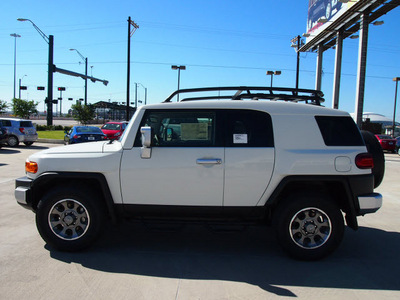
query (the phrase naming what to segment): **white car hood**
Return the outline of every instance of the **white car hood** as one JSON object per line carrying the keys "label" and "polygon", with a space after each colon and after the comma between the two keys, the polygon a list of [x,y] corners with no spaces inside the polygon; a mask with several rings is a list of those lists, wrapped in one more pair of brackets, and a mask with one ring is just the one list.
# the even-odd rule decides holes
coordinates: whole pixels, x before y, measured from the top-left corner
{"label": "white car hood", "polygon": [[103,151],[104,145],[109,142],[103,141],[99,141],[101,142],[94,142],[82,143],[74,144],[63,146],[50,148],[46,150],[39,152],[42,154],[57,154],[70,153],[68,154],[75,153],[102,153]]}

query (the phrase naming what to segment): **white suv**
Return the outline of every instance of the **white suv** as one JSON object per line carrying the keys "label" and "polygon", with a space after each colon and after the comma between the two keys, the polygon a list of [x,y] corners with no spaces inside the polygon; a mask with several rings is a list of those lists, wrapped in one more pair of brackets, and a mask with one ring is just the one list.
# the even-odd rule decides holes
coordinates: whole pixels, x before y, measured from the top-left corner
{"label": "white suv", "polygon": [[[339,245],[344,233],[344,215],[348,226],[357,230],[357,216],[375,212],[381,207],[382,196],[374,192],[374,188],[383,178],[382,168],[371,171],[373,160],[356,125],[348,113],[319,106],[323,100],[321,92],[309,90],[296,90],[284,88],[246,87],[221,87],[181,90],[173,93],[164,103],[139,107],[119,141],[89,143],[53,148],[33,154],[26,162],[26,177],[17,179],[15,194],[18,203],[35,211],[38,230],[45,241],[52,246],[62,250],[78,250],[88,246],[97,238],[106,224],[127,217],[174,219],[249,221],[272,225],[283,248],[292,256],[307,260],[319,259],[330,253]],[[191,92],[208,92],[206,96],[185,98],[179,103],[170,102],[173,96]],[[372,140],[371,145],[377,164],[382,165],[382,152]],[[262,99],[281,100],[285,101],[263,101]],[[302,101],[310,104],[294,103]]]}

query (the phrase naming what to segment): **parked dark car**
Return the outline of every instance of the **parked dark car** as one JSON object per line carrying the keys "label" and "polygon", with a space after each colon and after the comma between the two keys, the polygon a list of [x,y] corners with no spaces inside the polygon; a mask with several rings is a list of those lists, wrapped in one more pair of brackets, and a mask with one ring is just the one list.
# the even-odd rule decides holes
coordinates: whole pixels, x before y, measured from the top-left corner
{"label": "parked dark car", "polygon": [[101,127],[101,129],[106,136],[107,139],[114,140],[119,139],[124,131],[128,123],[129,122],[108,122]]}
{"label": "parked dark car", "polygon": [[396,137],[396,145],[395,150],[400,156],[400,136],[398,137]]}
{"label": "parked dark car", "polygon": [[100,128],[93,126],[75,126],[68,132],[66,132],[64,139],[64,144],[71,144],[87,142],[100,141],[105,140],[106,137],[104,133],[102,132]]}
{"label": "parked dark car", "polygon": [[394,153],[396,148],[396,144],[397,140],[388,135],[380,134],[376,134],[378,135],[375,135],[379,142],[383,150],[389,151]]}
{"label": "parked dark car", "polygon": [[8,137],[9,137],[7,131],[7,129],[3,126],[1,122],[0,123],[0,148],[5,145],[7,145]]}

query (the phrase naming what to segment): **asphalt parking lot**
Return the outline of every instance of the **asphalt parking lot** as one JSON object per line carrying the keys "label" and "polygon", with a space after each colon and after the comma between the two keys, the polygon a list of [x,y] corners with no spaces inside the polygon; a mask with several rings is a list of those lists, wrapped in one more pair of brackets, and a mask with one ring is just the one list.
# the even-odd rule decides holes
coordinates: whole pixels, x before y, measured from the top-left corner
{"label": "asphalt parking lot", "polygon": [[60,145],[37,143],[30,147],[0,148],[0,294],[2,299],[198,299],[273,299],[287,297],[302,299],[400,299],[400,192],[399,185],[400,155],[386,154],[386,173],[382,185],[376,190],[384,196],[383,207],[377,213],[358,218],[360,227],[357,232],[347,228],[342,244],[334,254],[324,260],[315,262],[301,262],[290,259],[282,252],[276,243],[271,229],[260,227],[218,227],[201,224],[190,225],[172,224],[168,226],[158,224],[124,223],[117,226],[109,225],[101,240],[88,250],[78,253],[68,253],[58,252],[46,246],[36,230],[33,213],[19,206],[14,199],[14,180],[24,175],[24,162],[29,155],[37,151]]}

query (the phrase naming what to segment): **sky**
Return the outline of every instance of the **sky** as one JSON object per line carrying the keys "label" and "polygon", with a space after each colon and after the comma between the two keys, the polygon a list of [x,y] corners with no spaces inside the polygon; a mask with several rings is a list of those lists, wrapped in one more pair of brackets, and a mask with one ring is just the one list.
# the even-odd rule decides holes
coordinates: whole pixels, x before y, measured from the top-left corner
{"label": "sky", "polygon": [[[2,15],[0,23],[0,99],[9,103],[13,97],[14,75],[14,50],[16,38],[16,69],[17,87],[20,78],[27,90],[21,91],[21,99],[38,101],[38,110],[43,111],[47,91],[38,91],[36,86],[47,86],[48,45],[29,22],[18,22],[18,18],[30,19],[47,35],[54,35],[54,63],[57,67],[84,74],[84,64],[77,52],[69,49],[77,49],[83,56],[88,58],[88,75],[109,81],[107,87],[100,82],[88,82],[88,104],[100,101],[125,102],[127,86],[127,62],[128,16],[139,26],[131,39],[131,49],[130,98],[132,103],[135,99],[135,83],[138,83],[138,99],[144,103],[145,91],[147,87],[147,103],[159,103],[177,89],[178,72],[171,69],[171,65],[185,65],[187,69],[181,71],[180,88],[241,85],[258,86],[269,86],[271,77],[266,75],[267,70],[280,70],[283,74],[273,77],[273,86],[295,87],[296,73],[296,51],[290,47],[292,38],[306,32],[308,0],[283,0],[279,1],[263,0],[213,0],[189,0],[164,0],[78,1],[20,0],[17,5],[11,1],[1,1],[0,8]],[[393,118],[395,90],[394,77],[400,77],[400,39],[396,38],[400,22],[400,8],[397,7],[381,18],[385,24],[381,26],[370,26],[369,32],[364,112],[375,112]],[[358,50],[358,40],[346,39],[343,44],[343,54],[339,109],[352,113],[355,109]],[[62,113],[66,112],[77,99],[84,98],[84,79],[54,73],[54,98],[60,97],[57,87],[67,87],[62,96]],[[308,52],[300,55],[299,88],[315,89],[316,53]],[[333,80],[335,49],[324,51],[322,89],[325,95],[325,106],[332,107]],[[396,112],[396,120],[400,120],[400,108]],[[13,33],[20,34],[20,38],[11,37]]]}

